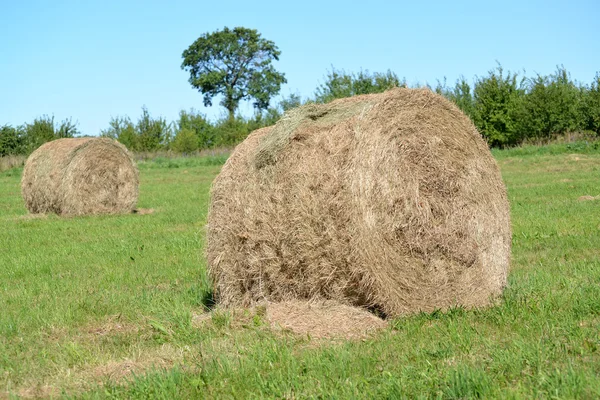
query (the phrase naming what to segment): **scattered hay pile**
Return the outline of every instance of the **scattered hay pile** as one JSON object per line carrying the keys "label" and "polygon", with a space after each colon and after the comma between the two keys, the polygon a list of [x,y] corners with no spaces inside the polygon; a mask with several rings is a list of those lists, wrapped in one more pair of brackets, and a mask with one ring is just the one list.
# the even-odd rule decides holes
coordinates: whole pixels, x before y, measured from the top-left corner
{"label": "scattered hay pile", "polygon": [[334,339],[338,338],[349,339],[357,339],[365,337],[387,327],[387,322],[382,319],[363,309],[340,304],[334,301],[310,302],[295,300],[270,304],[266,307],[266,318],[272,328],[286,330],[302,336],[309,335],[314,338],[323,338]]}
{"label": "scattered hay pile", "polygon": [[580,196],[578,199],[578,201],[592,201],[596,200],[600,198],[600,196],[596,196],[596,197],[588,195],[583,195],[585,196]]}
{"label": "scattered hay pile", "polygon": [[133,159],[125,147],[116,141],[105,138],[71,138],[61,139],[46,143],[31,154],[25,165],[21,185],[23,198],[30,213],[47,213],[52,212],[61,215],[110,214],[131,212],[135,207],[138,197],[138,171]]}
{"label": "scattered hay pile", "polygon": [[508,201],[499,170],[486,145],[469,119],[454,104],[427,90],[396,89],[380,94],[341,99],[325,105],[307,105],[287,113],[276,125],[253,132],[233,153],[213,184],[208,222],[207,259],[219,302],[226,306],[246,305],[265,300],[273,302],[295,299],[331,299],[347,304],[377,310],[389,316],[447,308],[457,305],[468,307],[488,305],[505,287],[510,256],[511,236]]}
{"label": "scattered hay pile", "polygon": [[266,302],[258,304],[250,308],[217,308],[211,312],[192,315],[192,325],[198,329],[214,323],[214,316],[227,312],[231,319],[228,326],[235,328],[256,325],[255,317],[260,317],[272,331],[287,332],[302,336],[309,336],[314,339],[359,339],[368,337],[387,327],[388,323],[367,310],[342,304],[330,300],[308,301],[293,300],[289,301],[270,303]]}

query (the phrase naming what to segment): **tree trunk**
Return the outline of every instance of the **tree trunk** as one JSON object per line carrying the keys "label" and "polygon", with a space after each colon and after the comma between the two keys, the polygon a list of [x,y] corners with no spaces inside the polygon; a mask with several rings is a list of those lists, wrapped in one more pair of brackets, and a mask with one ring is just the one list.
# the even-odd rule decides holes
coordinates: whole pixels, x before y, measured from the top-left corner
{"label": "tree trunk", "polygon": [[232,96],[227,99],[226,107],[228,111],[229,115],[229,121],[232,122],[235,118],[235,103],[233,100]]}

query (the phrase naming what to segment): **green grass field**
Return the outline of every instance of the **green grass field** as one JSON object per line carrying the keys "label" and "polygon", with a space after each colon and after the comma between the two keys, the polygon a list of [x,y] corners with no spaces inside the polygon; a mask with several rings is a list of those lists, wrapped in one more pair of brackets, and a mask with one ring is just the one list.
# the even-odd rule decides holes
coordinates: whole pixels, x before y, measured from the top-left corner
{"label": "green grass field", "polygon": [[258,315],[240,318],[222,312],[214,314],[210,323],[197,323],[209,296],[203,252],[209,185],[220,169],[221,157],[146,161],[140,164],[141,181],[139,207],[155,211],[145,215],[69,218],[28,216],[20,196],[20,168],[0,172],[0,397],[70,396],[88,398],[592,398],[600,398],[600,199],[579,201],[580,195],[600,196],[600,149],[596,145],[576,144],[494,151],[508,188],[513,222],[513,259],[508,288],[499,304],[489,309],[417,315],[392,321],[389,328],[362,341],[322,341],[269,330]]}

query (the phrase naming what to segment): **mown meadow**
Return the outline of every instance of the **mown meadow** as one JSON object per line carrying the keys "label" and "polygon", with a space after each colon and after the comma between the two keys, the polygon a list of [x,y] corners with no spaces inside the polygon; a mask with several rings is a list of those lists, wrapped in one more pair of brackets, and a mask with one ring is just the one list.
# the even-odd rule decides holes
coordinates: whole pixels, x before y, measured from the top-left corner
{"label": "mown meadow", "polygon": [[140,162],[140,214],[69,218],[28,216],[20,196],[20,167],[0,172],[0,397],[155,398],[600,398],[600,145],[592,142],[494,150],[508,189],[513,227],[513,255],[508,287],[497,305],[490,308],[415,315],[390,321],[389,327],[362,340],[323,340],[270,329],[259,312],[204,314],[211,301],[211,289],[206,276],[203,252],[209,187],[224,161],[225,156],[147,160]]}

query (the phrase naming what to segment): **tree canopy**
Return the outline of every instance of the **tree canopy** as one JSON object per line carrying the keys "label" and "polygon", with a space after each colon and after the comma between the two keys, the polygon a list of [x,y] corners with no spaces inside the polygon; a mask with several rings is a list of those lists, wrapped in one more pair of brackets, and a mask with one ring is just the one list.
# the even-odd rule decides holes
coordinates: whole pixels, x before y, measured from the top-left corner
{"label": "tree canopy", "polygon": [[282,84],[287,82],[283,73],[276,71],[272,64],[272,60],[278,60],[281,53],[273,41],[264,39],[256,30],[239,27],[232,29],[226,27],[221,31],[207,33],[201,36],[182,53],[183,61],[181,68],[190,72],[189,83],[202,93],[205,107],[212,105],[213,98],[219,95],[224,96],[220,104],[228,110],[230,119],[233,118],[241,100],[253,100],[253,104],[259,111],[268,108],[270,99],[278,93]]}

